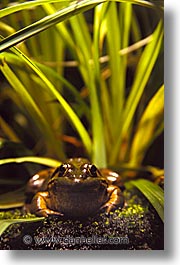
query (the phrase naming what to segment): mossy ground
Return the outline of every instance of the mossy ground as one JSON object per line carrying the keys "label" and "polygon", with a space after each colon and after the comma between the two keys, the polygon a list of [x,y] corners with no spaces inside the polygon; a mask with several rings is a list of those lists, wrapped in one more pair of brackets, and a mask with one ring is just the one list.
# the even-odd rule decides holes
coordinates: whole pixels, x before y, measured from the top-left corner
{"label": "mossy ground", "polygon": [[[109,249],[124,250],[152,250],[164,249],[164,230],[162,222],[154,209],[142,195],[135,190],[135,192],[124,192],[126,200],[126,206],[122,209],[124,210],[118,209],[111,213],[108,217],[103,213],[98,214],[85,220],[63,220],[56,217],[47,218],[40,222],[32,223],[24,223],[11,225],[2,235],[0,245],[0,249],[9,249],[16,250],[20,249],[35,250],[45,249],[58,250],[105,250]],[[22,211],[17,209],[12,211],[4,212],[0,212],[0,219],[9,218],[22,218]]]}

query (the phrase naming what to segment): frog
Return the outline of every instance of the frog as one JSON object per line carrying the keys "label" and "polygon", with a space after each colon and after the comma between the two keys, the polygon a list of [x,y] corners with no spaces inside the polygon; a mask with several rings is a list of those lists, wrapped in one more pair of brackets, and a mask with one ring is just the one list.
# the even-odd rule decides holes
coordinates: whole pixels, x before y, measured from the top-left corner
{"label": "frog", "polygon": [[31,213],[41,217],[58,216],[75,219],[82,219],[94,215],[99,212],[104,211],[108,215],[119,206],[121,210],[124,205],[123,184],[119,174],[106,168],[102,169],[98,169],[94,164],[90,163],[88,159],[80,157],[76,158],[70,158],[56,168],[49,168],[51,169],[41,171],[33,176],[29,181],[27,185],[26,194],[32,198],[26,202],[26,208]]}

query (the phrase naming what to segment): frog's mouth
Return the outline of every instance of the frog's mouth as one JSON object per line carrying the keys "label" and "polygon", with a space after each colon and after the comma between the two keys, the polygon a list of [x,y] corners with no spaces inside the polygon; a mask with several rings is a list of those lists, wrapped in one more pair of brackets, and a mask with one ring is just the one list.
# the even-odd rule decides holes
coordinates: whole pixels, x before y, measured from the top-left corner
{"label": "frog's mouth", "polygon": [[62,191],[62,189],[67,190],[65,189],[71,190],[78,191],[90,190],[98,189],[100,187],[106,186],[106,184],[103,185],[103,181],[102,181],[98,179],[86,178],[87,179],[76,178],[72,179],[66,178],[60,178],[59,180],[58,178],[57,184],[60,188]]}

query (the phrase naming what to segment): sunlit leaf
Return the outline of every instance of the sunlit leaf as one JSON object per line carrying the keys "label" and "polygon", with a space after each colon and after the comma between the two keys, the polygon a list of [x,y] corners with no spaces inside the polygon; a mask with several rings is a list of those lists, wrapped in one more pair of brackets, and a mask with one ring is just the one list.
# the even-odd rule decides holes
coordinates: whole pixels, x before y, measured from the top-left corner
{"label": "sunlit leaf", "polygon": [[157,60],[159,54],[162,47],[163,41],[163,21],[159,21],[158,25],[153,34],[153,40],[145,47],[144,51],[143,51],[136,70],[134,81],[132,85],[131,90],[126,102],[124,111],[123,112],[123,121],[122,134],[121,136],[121,133],[117,139],[115,148],[112,150],[111,159],[111,163],[113,163],[117,158],[120,152],[121,140],[122,140],[122,135],[127,137],[128,137],[129,132],[131,124],[132,125],[135,113],[143,93],[147,84],[152,73],[153,68]]}
{"label": "sunlit leaf", "polygon": [[44,217],[38,217],[40,218],[36,217],[38,218],[21,219],[8,219],[0,220],[0,237],[3,233],[10,225],[20,223],[34,222],[38,222],[44,220]]}
{"label": "sunlit leaf", "polygon": [[49,125],[44,114],[42,112],[39,107],[36,103],[32,96],[28,91],[21,81],[15,74],[8,65],[5,60],[6,59],[2,59],[2,61],[0,65],[0,69],[11,85],[16,92],[20,97],[24,103],[25,108],[33,119],[36,124],[36,125],[40,130],[42,132],[46,135],[48,139],[51,139],[51,143],[47,141],[47,146],[52,144],[54,142],[54,146],[61,157],[64,157],[62,156],[60,148],[56,148],[60,145],[59,143],[55,141],[54,135],[52,129]]}
{"label": "sunlit leaf", "polygon": [[[9,48],[30,37],[66,19],[74,15],[88,10],[96,6],[96,5],[107,1],[108,0],[85,0],[83,1],[78,1],[80,2],[75,1],[70,5],[58,11],[54,14],[46,17],[42,19],[23,29],[2,41],[1,40],[0,47],[0,52],[4,51],[5,49]],[[122,2],[136,4],[149,7],[154,7],[154,5],[147,1],[139,0],[130,0],[132,1],[124,0],[116,0],[116,2]],[[7,15],[8,13],[15,12],[11,9],[10,12],[6,12],[8,11],[2,10],[0,14],[0,16]],[[50,3],[55,1],[47,1],[47,3]],[[34,1],[36,6],[36,1]],[[18,9],[18,7],[15,8]]]}
{"label": "sunlit leaf", "polygon": [[26,156],[27,157],[10,158],[0,159],[0,165],[2,165],[10,163],[20,163],[29,162],[36,163],[44,165],[51,167],[55,167],[59,166],[61,162],[54,159],[42,157]]}
{"label": "sunlit leaf", "polygon": [[133,116],[139,103],[140,99],[149,79],[150,76],[159,54],[161,48],[163,43],[163,21],[160,21],[156,29],[153,34],[153,40],[147,45],[142,54],[136,71],[135,76],[134,82],[132,86],[130,94],[127,100],[126,107],[124,113],[124,118],[123,131],[125,132],[128,130],[134,116]]}
{"label": "sunlit leaf", "polygon": [[156,210],[160,218],[164,221],[164,193],[162,189],[158,185],[151,182],[147,180],[143,179],[138,179],[140,180],[132,181],[128,182],[128,185],[131,184],[140,190],[152,205]]}
{"label": "sunlit leaf", "polygon": [[[135,5],[139,5],[148,8],[156,8],[154,13],[158,14],[156,21],[160,19],[158,11],[163,6],[160,2],[137,0],[132,1],[128,0],[116,0],[122,5],[113,5],[112,1],[101,0],[86,0],[82,1],[30,1],[18,4],[14,7],[3,8],[0,12],[0,14],[8,15],[16,11],[24,11],[18,13],[23,21],[28,22],[23,24],[22,30],[2,40],[0,47],[6,49],[34,35],[37,37],[30,39],[33,45],[29,45],[29,41],[23,43],[27,45],[29,54],[16,49],[11,49],[12,52],[16,53],[17,57],[24,61],[34,72],[31,76],[33,81],[41,88],[42,87],[52,99],[48,99],[48,103],[51,102],[51,109],[61,106],[61,113],[65,115],[69,120],[71,124],[79,134],[87,153],[86,154],[96,164],[105,167],[109,158],[111,166],[119,161],[124,160],[129,161],[130,146],[136,126],[135,113],[139,106],[140,101],[145,92],[145,88],[151,77],[152,70],[161,50],[162,36],[163,27],[161,22],[152,34],[150,39],[143,44],[144,49],[139,49],[138,46],[128,47],[129,43],[129,39],[142,41],[139,33],[142,29],[138,27],[139,20],[134,27],[133,11],[137,16]],[[79,98],[75,96],[77,88],[67,85],[75,97],[75,102],[71,108],[71,101],[65,100],[62,93],[66,81],[59,82],[57,75],[61,76],[65,68],[60,64],[66,64],[56,51],[58,48],[58,41],[62,44],[70,55],[83,83],[82,87],[78,88]],[[41,10],[41,14],[33,19],[40,19],[36,22],[31,24],[31,15],[26,19],[21,13],[29,12],[28,8],[37,6],[42,5],[41,8],[33,9],[35,14],[37,10]],[[134,80],[133,87],[125,87],[129,82],[127,79],[128,72],[131,67],[129,64],[129,58],[135,60],[135,63],[139,62],[138,68],[135,64],[132,68]],[[78,14],[95,7],[95,12],[93,13],[95,24],[93,31],[85,14]],[[52,63],[53,67],[60,66],[60,72],[55,73],[44,67],[39,65],[33,60],[39,60],[43,63]],[[38,33],[52,26],[56,26],[52,29],[56,34],[56,41],[51,40],[51,31],[45,31],[48,37],[44,45],[42,35]],[[52,54],[43,55],[39,54],[41,45],[43,46],[42,54],[51,46],[54,48]],[[30,83],[26,73],[21,70],[22,74],[25,77],[24,84]],[[60,139],[62,135],[58,132],[58,125],[55,129],[57,133],[55,142]],[[157,135],[161,132],[163,124],[159,124],[159,128],[155,131]],[[81,108],[83,105],[88,107],[87,111],[90,115],[81,115],[86,112],[86,108]],[[58,124],[55,116],[55,123],[60,126],[62,118],[58,118]],[[62,9],[58,11],[59,5],[52,4],[56,2],[62,4]],[[103,63],[100,57],[101,55],[108,59]],[[87,94],[81,98],[80,89]],[[82,116],[85,120],[86,128],[80,119]],[[30,46],[33,47],[34,58],[31,53]],[[51,56],[54,52],[55,61],[51,60]],[[136,37],[132,37],[134,29]],[[32,87],[33,82],[31,82],[30,86],[34,94]],[[50,145],[56,147],[50,140]],[[46,118],[47,110],[43,113]],[[37,92],[38,98],[41,92]],[[108,16],[108,23],[105,22]],[[122,49],[127,51],[122,53]],[[59,62],[55,59],[59,57]],[[145,8],[141,10],[146,12]],[[102,9],[102,13],[98,11]],[[49,62],[46,62],[46,57]]]}
{"label": "sunlit leaf", "polygon": [[34,1],[27,1],[23,3],[16,3],[15,5],[11,5],[1,10],[0,11],[0,18],[11,14],[16,12],[21,11],[26,9],[35,7],[40,5],[44,5],[48,3],[54,3],[59,2],[57,3],[62,3],[62,5],[68,5],[70,2],[70,0],[36,0]]}
{"label": "sunlit leaf", "polygon": [[163,130],[163,126],[159,128],[159,127],[163,121],[164,117],[164,86],[162,86],[156,93],[150,101],[146,108],[138,125],[132,144],[130,158],[131,164],[137,165],[140,164],[148,148],[152,142],[162,131]]}

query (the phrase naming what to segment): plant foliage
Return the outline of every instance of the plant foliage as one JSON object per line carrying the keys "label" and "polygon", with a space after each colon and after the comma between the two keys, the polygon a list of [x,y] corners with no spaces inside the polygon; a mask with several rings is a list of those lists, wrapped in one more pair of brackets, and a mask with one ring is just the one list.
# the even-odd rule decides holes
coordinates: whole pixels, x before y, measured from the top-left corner
{"label": "plant foliage", "polygon": [[[85,156],[100,167],[115,166],[125,164],[134,167],[140,167],[147,152],[152,144],[163,131],[163,118],[164,94],[163,75],[158,72],[162,68],[163,40],[163,1],[123,0],[110,1],[104,0],[93,0],[73,1],[55,0],[17,1],[15,5],[4,0],[0,4],[0,34],[0,68],[4,82],[0,90],[1,99],[0,106],[6,106],[6,99],[10,100],[13,111],[13,122],[8,121],[3,109],[0,119],[1,130],[3,137],[12,141],[22,142],[33,151],[33,157],[1,159],[1,164],[22,161],[22,160],[41,163],[51,166],[71,155],[66,151],[68,143],[80,155]],[[144,182],[137,182],[132,182],[146,195],[162,218],[162,202],[157,202],[162,195],[161,191],[157,190],[158,197],[148,190]],[[69,70],[76,74],[74,79],[69,78]],[[31,144],[25,139],[23,132],[27,134]],[[147,185],[153,191],[155,187]],[[139,14],[142,16],[140,21]],[[147,15],[147,19],[143,18]]]}

